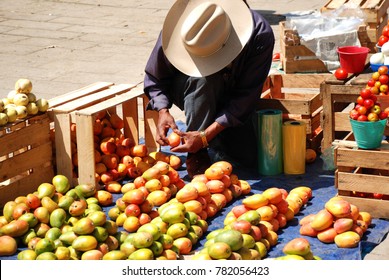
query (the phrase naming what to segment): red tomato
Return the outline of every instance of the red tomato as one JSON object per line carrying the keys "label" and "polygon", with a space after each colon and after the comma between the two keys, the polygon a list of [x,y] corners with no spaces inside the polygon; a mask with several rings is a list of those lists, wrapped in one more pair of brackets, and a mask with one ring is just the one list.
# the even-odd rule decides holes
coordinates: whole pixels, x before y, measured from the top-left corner
{"label": "red tomato", "polygon": [[379,67],[377,71],[377,73],[378,71],[380,75],[383,75],[388,73],[388,67],[384,65],[383,65]]}
{"label": "red tomato", "polygon": [[373,78],[369,79],[369,81],[367,83],[368,86],[370,87],[374,87],[375,83],[375,80]]}
{"label": "red tomato", "polygon": [[381,83],[382,84],[388,84],[389,80],[389,76],[386,74],[381,74],[379,78],[379,80]]}
{"label": "red tomato", "polygon": [[335,73],[334,74],[336,78],[336,79],[340,80],[344,80],[347,79],[348,75],[347,71],[343,68],[339,67],[341,68],[336,69]]}
{"label": "red tomato", "polygon": [[384,35],[381,35],[379,38],[378,43],[377,41],[378,46],[381,46],[385,43],[389,41],[389,37]]}
{"label": "red tomato", "polygon": [[360,96],[364,99],[370,98],[372,94],[370,89],[364,88],[366,89],[362,89],[360,92]]}
{"label": "red tomato", "polygon": [[382,33],[382,34],[380,35],[389,36],[389,25],[387,25],[383,28]]}

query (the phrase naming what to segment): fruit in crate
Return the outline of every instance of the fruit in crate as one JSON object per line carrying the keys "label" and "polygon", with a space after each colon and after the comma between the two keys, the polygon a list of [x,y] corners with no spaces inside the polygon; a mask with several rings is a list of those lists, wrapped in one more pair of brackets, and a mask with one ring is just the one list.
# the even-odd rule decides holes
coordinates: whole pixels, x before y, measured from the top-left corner
{"label": "fruit in crate", "polygon": [[49,107],[49,104],[47,100],[43,98],[37,100],[35,94],[32,93],[32,82],[28,79],[23,78],[17,80],[15,84],[15,89],[10,91],[7,96],[0,99],[0,126],[15,122],[26,118],[37,114],[40,112],[42,113],[47,111]]}

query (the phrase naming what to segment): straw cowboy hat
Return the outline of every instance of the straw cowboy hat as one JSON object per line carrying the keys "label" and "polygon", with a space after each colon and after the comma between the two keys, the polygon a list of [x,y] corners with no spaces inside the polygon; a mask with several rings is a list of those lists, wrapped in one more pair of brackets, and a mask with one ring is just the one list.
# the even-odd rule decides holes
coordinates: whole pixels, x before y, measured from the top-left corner
{"label": "straw cowboy hat", "polygon": [[164,22],[162,32],[162,46],[165,54],[169,61],[179,70],[189,76],[198,77],[203,77],[214,73],[222,69],[233,61],[245,46],[251,35],[253,27],[253,22],[251,12],[243,0],[177,0],[168,13]]}

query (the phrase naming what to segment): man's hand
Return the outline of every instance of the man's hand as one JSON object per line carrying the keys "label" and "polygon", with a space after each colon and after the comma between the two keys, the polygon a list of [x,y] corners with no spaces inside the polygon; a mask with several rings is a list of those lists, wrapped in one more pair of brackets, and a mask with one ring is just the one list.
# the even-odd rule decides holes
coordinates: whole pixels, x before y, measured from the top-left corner
{"label": "man's hand", "polygon": [[203,146],[202,140],[200,134],[200,132],[196,131],[183,132],[179,131],[175,131],[177,134],[181,136],[182,140],[182,144],[178,146],[171,149],[172,152],[177,152],[181,153],[184,152],[195,153],[200,150]]}
{"label": "man's hand", "polygon": [[163,146],[169,145],[169,143],[167,137],[167,132],[168,132],[170,128],[174,131],[178,131],[178,128],[173,117],[170,113],[168,109],[161,109],[159,112],[157,131],[156,139],[157,143]]}

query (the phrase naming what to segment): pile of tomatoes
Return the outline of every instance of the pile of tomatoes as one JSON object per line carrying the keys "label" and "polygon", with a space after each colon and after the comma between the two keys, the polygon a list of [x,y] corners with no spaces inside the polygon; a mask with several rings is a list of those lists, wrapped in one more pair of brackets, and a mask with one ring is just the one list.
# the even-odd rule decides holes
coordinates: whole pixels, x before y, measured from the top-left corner
{"label": "pile of tomatoes", "polygon": [[389,23],[385,26],[384,27],[378,40],[377,45],[381,47],[384,44],[389,41]]}
{"label": "pile of tomatoes", "polygon": [[381,108],[381,105],[377,101],[377,95],[388,95],[389,87],[389,83],[388,66],[380,66],[377,71],[373,73],[367,84],[365,88],[361,90],[359,95],[356,101],[356,106],[350,112],[350,118],[355,120],[362,121],[375,121],[382,120],[388,118],[389,112],[389,108]]}

